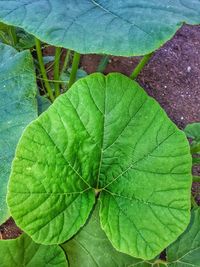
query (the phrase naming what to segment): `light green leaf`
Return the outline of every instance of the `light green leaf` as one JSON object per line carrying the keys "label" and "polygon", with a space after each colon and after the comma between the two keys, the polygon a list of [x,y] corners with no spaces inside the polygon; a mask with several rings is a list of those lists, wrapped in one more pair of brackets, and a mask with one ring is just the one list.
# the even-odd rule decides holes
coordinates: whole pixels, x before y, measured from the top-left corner
{"label": "light green leaf", "polygon": [[31,55],[28,51],[19,53],[11,47],[1,44],[0,45],[0,91],[1,95],[0,102],[1,115],[0,122],[0,195],[0,224],[4,222],[9,216],[6,201],[7,185],[11,167],[11,163],[13,159],[16,147],[23,130],[31,121],[37,117],[36,92],[37,91],[33,64]]}
{"label": "light green leaf", "polygon": [[93,213],[89,219],[86,225],[82,228],[78,234],[69,241],[62,245],[63,249],[66,251],[70,266],[71,267],[75,267],[79,266],[84,267],[103,267],[107,266],[112,267],[126,267],[133,266],[137,267],[142,266],[151,266],[151,264],[146,263],[142,260],[131,257],[125,254],[119,252],[115,250],[102,229],[101,229],[99,217],[99,206],[98,204]]}
{"label": "light green leaf", "polygon": [[190,217],[191,161],[189,146],[184,133],[178,129],[168,118],[156,101],[149,97],[137,83],[120,74],[111,74],[107,76],[100,74],[93,74],[77,81],[69,91],[60,97],[35,121],[26,129],[19,143],[13,165],[9,188],[8,200],[11,212],[18,225],[28,233],[35,241],[47,244],[60,243],[72,237],[86,221],[95,202],[95,195],[99,196],[101,204],[100,211],[101,224],[112,244],[118,250],[138,258],[151,259],[156,256],[185,230]]}
{"label": "light green leaf", "polygon": [[176,242],[171,245],[167,250],[167,258],[169,263],[168,267],[200,267],[200,208],[199,208],[192,210],[192,212],[190,224],[185,232],[178,238]]}
{"label": "light green leaf", "polygon": [[73,0],[36,0],[32,1],[28,0],[16,0],[12,1],[4,0],[0,0],[0,20],[5,23],[14,25],[23,28],[28,32],[36,36],[43,41],[53,45],[68,48],[83,53],[100,53],[131,56],[147,54],[155,50],[168,41],[183,24],[185,22],[189,24],[200,24],[200,0],[164,0],[160,1],[156,0],[109,0],[83,0],[79,1]]}
{"label": "light green leaf", "polygon": [[19,238],[12,240],[0,240],[0,254],[1,264],[0,262],[1,267],[50,267],[54,266],[61,267],[67,267],[68,265],[65,255],[62,249],[57,245],[50,246],[46,246],[34,243],[28,235],[22,234]]}

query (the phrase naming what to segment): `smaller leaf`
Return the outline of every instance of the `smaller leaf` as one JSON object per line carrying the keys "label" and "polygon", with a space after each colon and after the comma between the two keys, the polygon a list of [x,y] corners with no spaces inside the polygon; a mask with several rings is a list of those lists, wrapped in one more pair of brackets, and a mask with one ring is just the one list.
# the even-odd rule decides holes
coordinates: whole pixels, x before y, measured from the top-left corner
{"label": "smaller leaf", "polygon": [[61,248],[58,245],[48,246],[41,245],[33,242],[31,238],[25,234],[22,234],[19,238],[12,240],[0,240],[0,257],[1,261],[0,266],[3,267],[20,267],[24,266],[33,267],[44,267],[42,266],[49,267],[55,266],[62,267],[67,267],[68,265],[65,255]]}
{"label": "smaller leaf", "polygon": [[30,49],[34,47],[35,45],[35,37],[32,35],[26,32],[22,29],[20,28],[16,28],[16,31],[18,39],[18,43],[16,45],[16,49],[21,50]]}
{"label": "smaller leaf", "polygon": [[194,141],[198,142],[199,140],[200,142],[200,122],[198,123],[196,123],[188,124],[184,130],[185,133],[187,137],[194,139]]}
{"label": "smaller leaf", "polygon": [[49,63],[54,61],[55,57],[53,56],[44,56],[43,59],[43,61],[45,65]]}
{"label": "smaller leaf", "polygon": [[[69,82],[71,70],[71,68],[68,69],[68,70],[61,73],[60,79],[64,82]],[[87,72],[86,73],[83,69],[79,68],[81,69],[78,69],[76,77],[76,80],[78,80],[87,76],[88,75]]]}
{"label": "smaller leaf", "polygon": [[196,157],[193,157],[192,160],[193,165],[197,165],[200,164],[200,158]]}
{"label": "smaller leaf", "polygon": [[51,104],[50,100],[46,98],[43,96],[38,95],[37,97],[38,107],[38,115],[42,114],[44,111],[48,109]]}
{"label": "smaller leaf", "polygon": [[198,209],[193,209],[191,213],[191,220],[189,225],[186,231],[167,249],[167,258],[169,263],[168,266],[171,267],[189,267],[191,266],[196,267],[200,267],[200,208],[196,208]]}
{"label": "smaller leaf", "polygon": [[108,267],[126,267],[130,266],[145,267],[151,266],[151,264],[139,259],[134,258],[123,253],[117,251],[112,245],[106,236],[100,225],[99,214],[99,204],[97,204],[94,211],[92,215],[89,219],[87,223],[78,234],[69,241],[62,245],[63,249],[66,251],[70,265],[70,267],[79,267],[77,266],[86,267]]}

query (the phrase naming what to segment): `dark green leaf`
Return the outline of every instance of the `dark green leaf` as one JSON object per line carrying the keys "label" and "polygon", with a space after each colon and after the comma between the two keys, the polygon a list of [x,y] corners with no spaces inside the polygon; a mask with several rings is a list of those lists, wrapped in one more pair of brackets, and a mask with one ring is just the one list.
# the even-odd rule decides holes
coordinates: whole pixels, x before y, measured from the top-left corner
{"label": "dark green leaf", "polygon": [[102,229],[101,229],[99,217],[99,207],[96,207],[91,217],[85,226],[81,229],[79,233],[69,241],[62,245],[67,254],[70,266],[71,267],[75,267],[79,266],[84,267],[103,267],[107,266],[112,267],[147,266],[151,266],[150,264],[146,263],[142,260],[140,260],[119,252],[115,250]]}
{"label": "dark green leaf", "polygon": [[53,267],[51,266],[60,267],[66,267],[68,266],[66,258],[64,253],[60,247],[56,245],[50,246],[46,246],[34,243],[28,235],[23,234],[19,238],[12,240],[0,240],[0,266],[3,267]]}
{"label": "dark green leaf", "polygon": [[36,0],[32,1],[28,0],[15,0],[11,1],[5,0],[0,0],[0,20],[5,23],[14,25],[23,28],[28,32],[36,36],[42,40],[50,44],[67,48],[83,53],[99,53],[130,56],[147,54],[157,49],[172,37],[178,29],[182,26],[184,22],[190,24],[200,24],[200,0],[164,0],[160,1],[156,0],[109,0],[83,0],[79,1],[73,0]]}
{"label": "dark green leaf", "polygon": [[7,207],[6,201],[7,185],[11,167],[11,163],[14,157],[15,149],[23,130],[31,121],[37,117],[36,92],[37,91],[33,64],[31,54],[27,51],[19,53],[11,47],[1,44],[0,45],[0,90],[1,94],[0,103],[1,114],[0,125],[0,198],[0,224],[4,222],[8,218],[9,214]]}
{"label": "dark green leaf", "polygon": [[43,96],[38,95],[37,97],[38,107],[38,115],[42,114],[42,113],[48,109],[51,104],[51,101],[45,97]]}
{"label": "dark green leaf", "polygon": [[191,221],[190,224],[187,229],[178,239],[178,240],[167,249],[167,258],[169,263],[168,267],[200,267],[200,208],[197,208],[192,211]]}

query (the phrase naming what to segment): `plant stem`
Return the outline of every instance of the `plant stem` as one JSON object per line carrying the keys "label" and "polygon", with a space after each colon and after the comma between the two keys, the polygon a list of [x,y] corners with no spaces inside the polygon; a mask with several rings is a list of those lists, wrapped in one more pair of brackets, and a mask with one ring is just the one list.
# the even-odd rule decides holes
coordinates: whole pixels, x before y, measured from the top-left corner
{"label": "plant stem", "polygon": [[167,266],[167,262],[160,259],[158,259],[155,261],[155,263],[153,263],[153,265],[157,264],[159,267],[159,264],[162,264]]}
{"label": "plant stem", "polygon": [[144,67],[149,61],[151,58],[153,54],[154,53],[150,53],[150,54],[145,55],[141,60],[134,70],[130,76],[131,79],[135,80],[138,76]]}
{"label": "plant stem", "polygon": [[109,57],[110,56],[106,55],[102,57],[99,64],[97,68],[97,72],[99,72],[103,73],[108,64],[109,60]]}
{"label": "plant stem", "polygon": [[80,58],[81,56],[79,53],[75,52],[74,53],[73,61],[72,66],[72,68],[70,76],[69,84],[68,85],[68,90],[71,87],[76,80],[76,78],[78,67],[80,62]]}
{"label": "plant stem", "polygon": [[16,30],[14,26],[11,26],[10,31],[10,35],[12,39],[12,43],[14,47],[17,43],[17,37]]}
{"label": "plant stem", "polygon": [[191,146],[191,154],[195,154],[199,152],[200,152],[200,144],[198,143],[196,144]]}
{"label": "plant stem", "polygon": [[70,59],[71,53],[72,51],[68,49],[66,54],[62,69],[62,72],[64,72],[68,67]]}
{"label": "plant stem", "polygon": [[200,176],[193,176],[193,182],[200,182]]}
{"label": "plant stem", "polygon": [[199,206],[198,205],[195,200],[194,196],[191,194],[191,206],[195,208]]}
{"label": "plant stem", "polygon": [[36,48],[37,55],[41,73],[44,80],[44,83],[49,97],[52,102],[54,101],[54,98],[52,90],[50,85],[48,81],[48,77],[47,76],[46,71],[43,60],[42,52],[41,47],[41,43],[39,39],[35,38]]}
{"label": "plant stem", "polygon": [[[60,47],[56,47],[55,49],[55,53],[54,68],[54,80],[59,80],[60,73],[59,71],[60,63],[61,49]],[[55,83],[55,95],[56,97],[60,95],[60,85],[59,83]]]}

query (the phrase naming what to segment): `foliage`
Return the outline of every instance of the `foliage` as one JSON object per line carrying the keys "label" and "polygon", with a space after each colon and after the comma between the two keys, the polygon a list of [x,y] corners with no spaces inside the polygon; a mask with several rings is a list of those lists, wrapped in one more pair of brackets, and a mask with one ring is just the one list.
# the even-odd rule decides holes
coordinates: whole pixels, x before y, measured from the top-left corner
{"label": "foliage", "polygon": [[[68,266],[63,250],[57,244],[68,241],[61,246],[66,251],[70,267],[187,267],[191,266],[200,267],[199,209],[191,193],[191,154],[194,165],[200,163],[200,123],[194,123],[186,127],[185,132],[190,141],[190,148],[184,134],[169,119],[158,103],[147,95],[137,83],[133,82],[152,56],[152,52],[170,39],[183,23],[196,24],[200,23],[200,0],[151,1],[143,0],[109,1],[101,0],[39,0],[18,0],[10,1],[0,0],[0,88],[1,92],[0,149],[0,223],[4,222],[10,214],[6,202],[6,194],[9,175],[11,171],[7,200],[11,213],[19,227],[31,236],[24,234],[16,240],[0,241],[0,265],[4,267],[25,266]],[[110,74],[106,76],[99,74],[89,75],[78,66],[82,57],[80,53],[97,53],[104,55],[96,72],[103,72],[111,55],[145,55],[131,74],[130,79],[120,74]],[[43,56],[44,41],[55,46],[55,55]],[[159,253],[169,245],[166,251],[166,260],[161,260]],[[31,53],[35,64],[40,91],[37,87]],[[200,176],[193,176],[193,181],[200,182]],[[191,201],[193,208],[189,227]],[[57,99],[59,94],[68,91]]]}
{"label": "foliage", "polygon": [[19,53],[14,49],[12,47],[0,44],[0,61],[4,63],[0,65],[0,88],[1,92],[0,105],[1,112],[0,127],[0,159],[1,157],[0,166],[0,178],[1,182],[0,191],[0,223],[3,223],[9,216],[6,201],[7,185],[12,161],[14,156],[16,146],[18,142],[22,132],[27,125],[28,124],[37,117],[37,109],[36,98],[35,98],[37,90],[36,85],[32,59],[30,52],[26,51]]}
{"label": "foliage", "polygon": [[184,0],[174,1],[164,0],[160,1],[156,0],[129,0],[123,1],[117,0],[112,0],[108,1],[104,0],[83,0],[79,1],[71,0],[39,0],[32,1],[28,0],[13,0],[15,1],[0,0],[0,21],[22,28],[42,40],[50,44],[61,47],[69,48],[81,53],[99,53],[130,56],[147,54],[157,49],[172,37],[184,22],[190,24],[200,24],[200,2],[197,0]]}
{"label": "foliage", "polygon": [[200,208],[198,208],[191,211],[191,220],[190,224],[187,229],[178,239],[178,240],[167,249],[167,259],[169,262],[169,267],[191,267],[189,266],[198,267],[200,266],[200,212]]}
{"label": "foliage", "polygon": [[121,74],[111,74],[105,77],[101,74],[93,74],[78,81],[68,92],[57,99],[40,117],[27,127],[18,145],[10,179],[8,201],[12,215],[19,226],[37,242],[48,244],[61,243],[70,238],[85,224],[98,195],[101,203],[100,212],[101,225],[114,247],[120,251],[139,258],[152,259],[184,231],[189,221],[191,174],[191,161],[188,144],[183,133],[170,121],[165,113],[157,103],[145,93],[139,85]]}
{"label": "foliage", "polygon": [[68,266],[65,255],[61,248],[57,245],[51,246],[46,246],[34,243],[31,238],[24,234],[18,238],[13,240],[8,240],[0,241],[1,267],[37,267],[35,266],[42,267],[49,267],[53,266],[58,267],[66,267]]}

